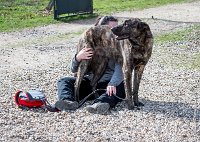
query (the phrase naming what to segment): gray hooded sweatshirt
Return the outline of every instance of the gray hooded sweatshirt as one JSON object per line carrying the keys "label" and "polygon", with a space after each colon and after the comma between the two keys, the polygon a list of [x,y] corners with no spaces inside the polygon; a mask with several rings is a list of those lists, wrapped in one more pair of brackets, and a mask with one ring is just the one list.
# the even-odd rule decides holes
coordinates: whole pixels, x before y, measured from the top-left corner
{"label": "gray hooded sweatshirt", "polygon": [[[108,63],[108,64],[104,73],[100,80],[97,82],[104,82],[109,81],[109,84],[108,85],[114,86],[118,86],[123,80],[123,75],[122,68],[120,64],[116,63],[112,60],[111,59]],[[79,62],[74,58],[76,57],[74,57],[71,62],[71,70],[73,73],[77,72],[79,64]],[[87,72],[89,73],[86,73],[85,77],[89,79],[90,80],[92,79],[93,75],[91,72]]]}

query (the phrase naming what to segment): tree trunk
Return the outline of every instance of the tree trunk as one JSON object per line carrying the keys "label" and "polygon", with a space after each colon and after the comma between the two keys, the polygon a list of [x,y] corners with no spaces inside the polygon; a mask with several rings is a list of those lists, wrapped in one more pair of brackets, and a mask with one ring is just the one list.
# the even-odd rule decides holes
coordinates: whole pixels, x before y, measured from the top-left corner
{"label": "tree trunk", "polygon": [[54,0],[50,0],[50,3],[49,1],[47,8],[46,6],[46,10],[51,11],[54,4]]}

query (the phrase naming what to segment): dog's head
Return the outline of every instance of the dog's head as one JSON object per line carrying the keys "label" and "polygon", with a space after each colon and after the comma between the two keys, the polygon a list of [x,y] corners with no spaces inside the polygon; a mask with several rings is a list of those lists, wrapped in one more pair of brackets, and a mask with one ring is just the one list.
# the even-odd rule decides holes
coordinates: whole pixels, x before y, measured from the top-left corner
{"label": "dog's head", "polygon": [[117,40],[130,39],[134,40],[139,37],[143,35],[146,37],[152,38],[152,34],[149,27],[146,23],[141,21],[140,19],[136,18],[134,19],[124,20],[126,21],[122,24],[112,28],[113,29],[111,29],[114,34],[117,35]]}

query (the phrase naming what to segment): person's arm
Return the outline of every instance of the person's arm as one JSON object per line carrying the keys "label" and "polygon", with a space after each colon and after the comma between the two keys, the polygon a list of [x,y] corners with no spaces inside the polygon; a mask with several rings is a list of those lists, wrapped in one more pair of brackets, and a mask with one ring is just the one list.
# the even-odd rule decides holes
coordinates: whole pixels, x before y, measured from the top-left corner
{"label": "person's arm", "polygon": [[91,59],[92,58],[93,52],[91,48],[83,48],[79,53],[75,55],[71,62],[71,68],[70,66],[72,73],[74,73],[78,71],[78,69],[79,64],[82,60]]}
{"label": "person's arm", "polygon": [[107,87],[107,92],[109,96],[112,96],[112,94],[116,94],[116,86],[118,86],[123,80],[123,73],[122,68],[120,64],[116,63],[115,66],[114,72],[110,81]]}
{"label": "person's arm", "polygon": [[72,73],[76,73],[78,71],[78,67],[80,62],[79,63],[76,59],[76,57],[77,53],[71,61],[70,66],[70,68]]}

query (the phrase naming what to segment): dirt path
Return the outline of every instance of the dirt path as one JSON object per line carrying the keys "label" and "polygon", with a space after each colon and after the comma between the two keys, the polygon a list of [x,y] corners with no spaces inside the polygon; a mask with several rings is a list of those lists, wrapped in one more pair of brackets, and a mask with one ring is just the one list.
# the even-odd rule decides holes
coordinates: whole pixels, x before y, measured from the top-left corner
{"label": "dirt path", "polygon": [[[89,28],[94,23],[95,19],[91,19],[89,20],[82,20],[74,22],[57,24],[29,29],[26,29],[21,31],[5,33],[0,33],[0,47],[1,53],[0,53],[2,60],[1,60],[3,64],[8,62],[9,65],[16,64],[20,66],[19,64],[25,64],[21,60],[22,56],[18,56],[19,53],[22,54],[24,53],[29,55],[27,51],[23,48],[41,49],[42,50],[57,48],[72,47],[77,43],[78,38],[74,39],[73,44],[67,43],[69,38],[72,37],[78,37],[81,32],[85,29]],[[186,23],[189,22],[200,22],[200,14],[199,16],[200,11],[199,6],[200,6],[200,2],[193,2],[195,3],[178,4],[165,6],[157,8],[152,8],[141,11],[125,12],[114,14],[116,16],[121,20],[128,17],[136,17],[141,18],[149,24],[154,35],[186,27],[187,27],[195,23]],[[13,52],[7,54],[13,54],[7,58],[6,52]],[[36,50],[31,50],[32,55],[37,54],[37,49],[35,54],[34,51]],[[174,21],[185,21],[183,22],[172,22]],[[150,19],[153,15],[155,19]],[[30,62],[33,60],[30,57]],[[165,21],[167,20],[174,20],[172,21]],[[166,20],[160,20],[164,18]],[[26,60],[29,60],[27,57]],[[10,48],[15,48],[13,49]]]}
{"label": "dirt path", "polygon": [[[70,75],[69,68],[69,62],[75,52],[76,45],[83,30],[89,27],[94,23],[94,19],[90,20],[79,21],[52,25],[30,29],[26,29],[16,32],[4,33],[0,33],[0,127],[0,141],[78,141],[90,141],[94,142],[107,141],[127,141],[131,142],[136,141],[158,141],[175,142],[181,141],[185,142],[192,141],[200,141],[200,99],[199,95],[200,89],[199,83],[200,71],[195,69],[188,69],[187,67],[199,60],[200,44],[200,31],[193,31],[186,41],[176,42],[168,42],[163,44],[155,43],[152,57],[146,68],[141,82],[140,91],[140,100],[146,104],[141,110],[128,111],[125,103],[121,103],[107,115],[90,114],[85,111],[83,107],[74,112],[50,113],[35,109],[27,111],[18,109],[13,102],[13,94],[19,89],[23,89],[28,90],[34,88],[39,88],[43,90],[51,103],[56,102],[56,83],[59,78]],[[128,17],[136,17],[141,18],[149,24],[155,36],[165,33],[192,26],[200,22],[200,2],[192,2],[194,3],[179,4],[171,5],[139,11],[125,12],[115,14],[121,21]]]}
{"label": "dirt path", "polygon": [[[178,4],[164,6],[157,8],[152,8],[141,11],[123,12],[115,14],[114,15],[118,17],[124,18],[135,17],[146,19],[146,21],[150,23],[151,28],[154,33],[161,32],[166,30],[166,31],[179,27],[182,25],[188,24],[188,22],[194,23],[196,22],[200,22],[200,15],[199,17],[200,9],[200,2],[192,2],[194,3]],[[32,39],[43,38],[50,36],[57,36],[60,34],[64,34],[78,32],[89,27],[94,23],[95,19],[91,19],[93,20],[82,20],[74,22],[57,24],[41,27],[39,27],[31,29],[26,29],[22,31],[18,32],[4,33],[0,33],[0,46],[1,48],[7,45],[14,44]],[[152,16],[156,19],[155,20],[151,20]]]}
{"label": "dirt path", "polygon": [[184,22],[199,22],[200,24],[200,15],[199,17],[200,9],[200,1],[197,2],[180,4],[176,4],[164,6],[158,8],[154,8],[146,9],[141,11],[125,12],[115,14],[116,16],[121,17],[133,17],[146,18],[150,18],[154,17],[156,19],[162,19],[171,21]]}

